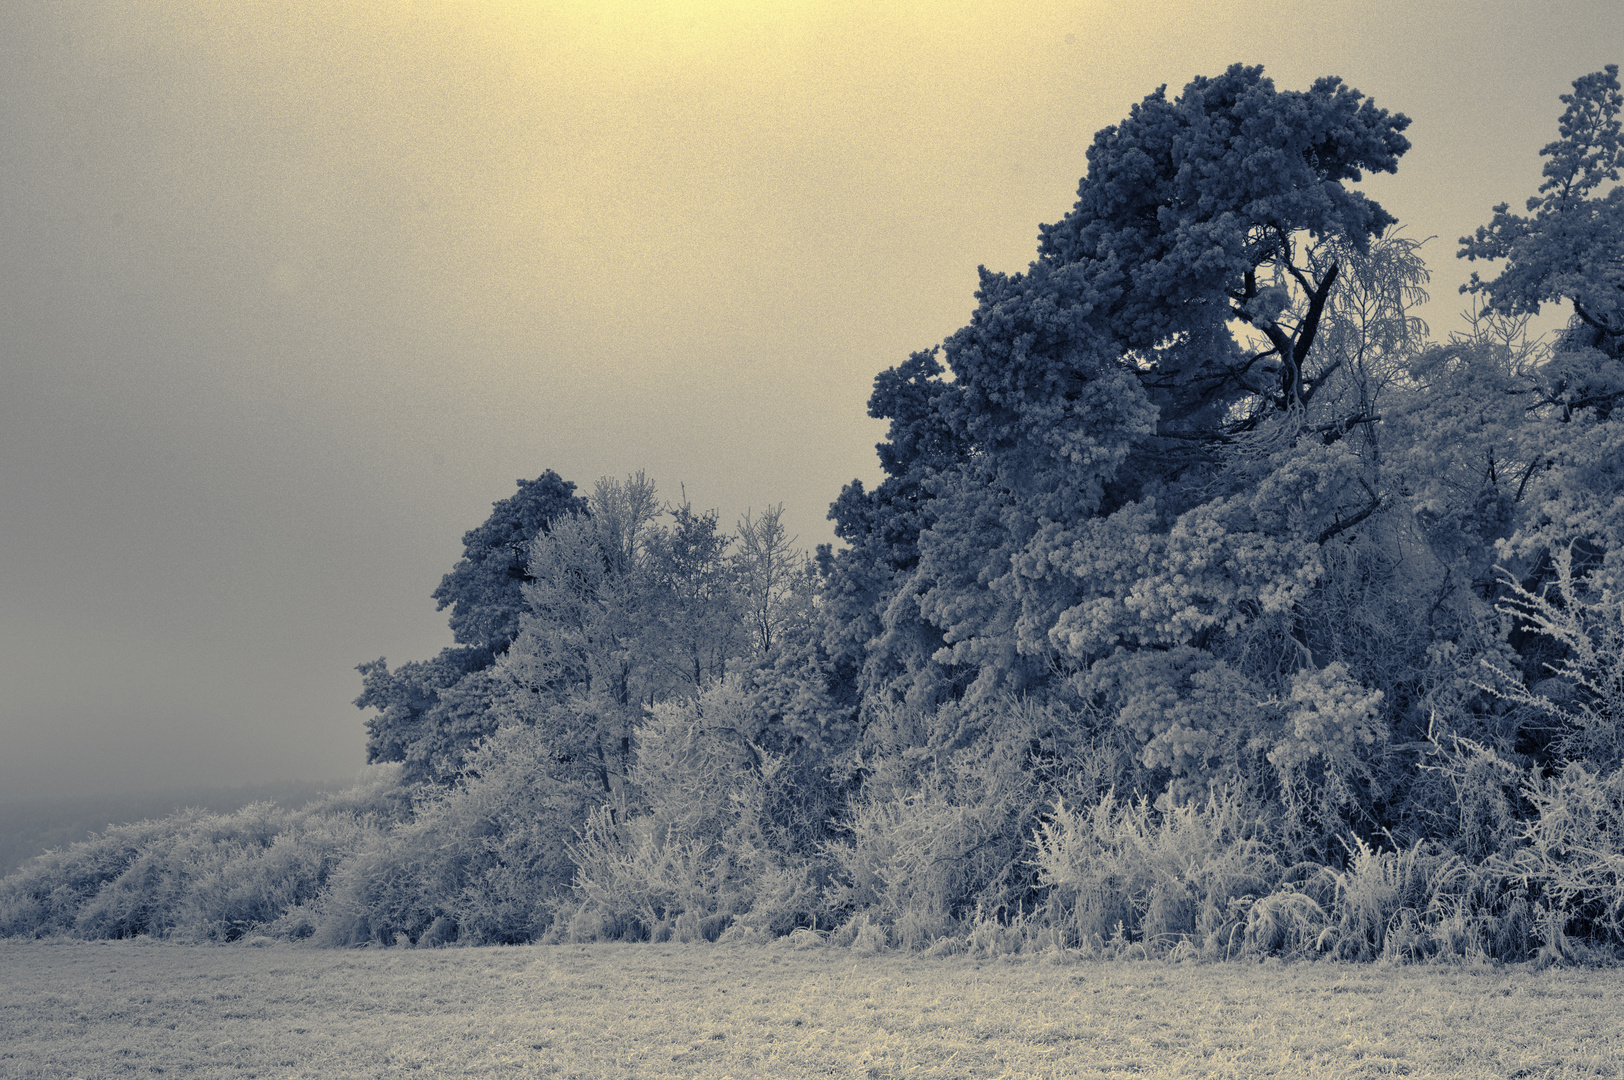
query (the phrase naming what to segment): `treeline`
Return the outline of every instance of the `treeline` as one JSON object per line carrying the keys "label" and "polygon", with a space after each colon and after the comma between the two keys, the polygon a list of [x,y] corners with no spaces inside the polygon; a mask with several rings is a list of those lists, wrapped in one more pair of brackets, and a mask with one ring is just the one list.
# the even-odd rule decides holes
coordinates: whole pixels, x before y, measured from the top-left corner
{"label": "treeline", "polygon": [[[1624,423],[1624,197],[1617,66],[1576,80],[1526,216],[1500,205],[1459,254],[1502,264],[1492,280],[1472,279],[1468,329],[1435,342],[1412,312],[1429,280],[1418,243],[1350,182],[1398,167],[1408,122],[1331,78],[1295,93],[1239,65],[1170,99],[1160,89],[1095,138],[1073,210],[1041,231],[1038,257],[1023,274],[983,273],[970,325],[876,378],[870,414],[890,421],[878,486],[847,485],[830,510],[841,545],[801,554],[774,507],[726,532],[715,514],[664,503],[644,476],[599,481],[589,496],[549,472],[498,504],[435,593],[458,643],[428,662],[361,664],[371,761],[396,764],[408,811],[360,817],[280,907],[201,936],[269,931],[328,943],[822,937],[867,948],[1070,948],[1157,953],[1582,959],[1624,946]],[[84,916],[120,878],[74,868],[121,844],[132,867],[156,841],[109,835],[26,866],[0,888],[3,932],[123,933],[134,923]],[[1571,303],[1573,321],[1555,341],[1529,341],[1526,322],[1545,303]],[[129,933],[225,925],[165,917]]]}

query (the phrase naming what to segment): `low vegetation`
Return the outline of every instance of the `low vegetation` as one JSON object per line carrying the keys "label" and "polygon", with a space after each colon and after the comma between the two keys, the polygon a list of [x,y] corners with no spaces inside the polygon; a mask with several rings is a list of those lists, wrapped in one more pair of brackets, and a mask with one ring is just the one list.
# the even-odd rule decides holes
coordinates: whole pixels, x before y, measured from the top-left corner
{"label": "low vegetation", "polygon": [[[956,806],[942,790],[859,807],[849,842],[832,845],[821,861],[794,859],[771,848],[761,835],[761,801],[733,791],[709,806],[734,820],[696,832],[703,844],[645,825],[622,847],[604,814],[571,841],[556,835],[556,819],[512,793],[481,803],[481,784],[465,784],[413,811],[397,767],[376,767],[357,788],[292,811],[258,803],[226,816],[191,811],[123,827],[37,858],[0,884],[0,932],[12,937],[153,938],[199,942],[279,939],[333,945],[417,945],[624,940],[766,942],[786,936],[874,953],[895,949],[961,954],[1191,959],[1288,958],[1576,962],[1609,960],[1621,943],[1624,780],[1574,770],[1522,794],[1541,809],[1507,851],[1474,863],[1436,841],[1383,851],[1354,838],[1344,864],[1283,860],[1281,844],[1238,798],[1158,810],[1107,794],[1075,808],[1061,800],[1039,815],[1026,844],[980,862],[973,857],[1003,834],[1001,803]],[[1007,897],[1014,877],[1034,899],[1030,908],[955,914],[963,896]]]}
{"label": "low vegetation", "polygon": [[89,838],[92,834],[115,824],[165,817],[181,808],[195,808],[216,813],[229,813],[255,802],[274,802],[284,806],[301,806],[321,796],[350,786],[348,777],[322,781],[296,781],[240,786],[203,786],[136,794],[0,800],[0,877],[9,874],[34,855]]}
{"label": "low vegetation", "polygon": [[296,937],[309,936],[304,906],[323,894],[333,870],[371,838],[410,814],[410,798],[398,783],[399,769],[383,766],[343,793],[322,797],[295,811],[267,802],[254,803],[226,815],[189,808],[159,819],[111,827],[87,840],[37,856],[0,883],[0,935],[70,935],[88,938],[171,937],[184,940],[230,942],[257,928]]}

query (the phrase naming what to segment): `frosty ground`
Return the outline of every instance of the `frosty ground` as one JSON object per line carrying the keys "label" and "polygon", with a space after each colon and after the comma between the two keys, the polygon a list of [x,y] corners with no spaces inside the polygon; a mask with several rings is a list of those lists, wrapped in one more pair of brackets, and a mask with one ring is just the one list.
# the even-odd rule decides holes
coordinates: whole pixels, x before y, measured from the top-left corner
{"label": "frosty ground", "polygon": [[1624,1077],[1621,972],[1267,962],[1216,964],[1078,960],[1061,953],[1015,957],[871,955],[830,947],[607,944],[433,950],[183,946],[137,941],[0,941],[0,1077],[98,1080],[107,1077],[373,1077],[398,1075],[500,1077],[1095,1077]]}

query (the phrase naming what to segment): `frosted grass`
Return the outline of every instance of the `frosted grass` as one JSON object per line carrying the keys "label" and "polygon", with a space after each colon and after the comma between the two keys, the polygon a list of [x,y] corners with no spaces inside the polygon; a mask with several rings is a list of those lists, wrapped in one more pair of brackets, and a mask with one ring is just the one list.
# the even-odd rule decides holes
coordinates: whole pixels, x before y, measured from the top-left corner
{"label": "frosted grass", "polygon": [[1069,962],[1064,954],[984,960],[963,956],[859,955],[846,948],[606,944],[436,950],[181,946],[141,941],[0,941],[0,1077],[99,1080],[110,1077],[372,1078],[377,1077],[785,1078],[1334,1077],[1624,1077],[1619,972],[1333,964],[1169,964],[1156,961]]}

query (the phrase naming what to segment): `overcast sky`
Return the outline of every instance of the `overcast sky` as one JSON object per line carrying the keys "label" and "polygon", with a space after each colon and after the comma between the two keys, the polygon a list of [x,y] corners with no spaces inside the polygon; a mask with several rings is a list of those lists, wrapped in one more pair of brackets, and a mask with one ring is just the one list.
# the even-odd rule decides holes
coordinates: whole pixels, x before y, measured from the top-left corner
{"label": "overcast sky", "polygon": [[0,37],[0,799],[352,775],[364,762],[357,662],[427,658],[452,639],[429,595],[494,502],[549,467],[579,484],[640,469],[731,523],[747,508],[782,502],[804,546],[831,539],[825,511],[845,481],[877,478],[873,447],[884,428],[864,414],[873,376],[968,321],[977,265],[1020,271],[1033,256],[1038,226],[1070,208],[1092,135],[1161,84],[1260,62],[1283,90],[1331,73],[1414,120],[1400,173],[1367,181],[1368,190],[1429,244],[1435,302],[1423,313],[1438,334],[1455,326],[1466,269],[1454,239],[1532,193],[1569,83],[1624,56],[1618,0],[1464,0],[1225,2],[607,2],[171,3],[160,0],[5,0]]}

